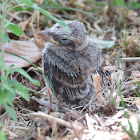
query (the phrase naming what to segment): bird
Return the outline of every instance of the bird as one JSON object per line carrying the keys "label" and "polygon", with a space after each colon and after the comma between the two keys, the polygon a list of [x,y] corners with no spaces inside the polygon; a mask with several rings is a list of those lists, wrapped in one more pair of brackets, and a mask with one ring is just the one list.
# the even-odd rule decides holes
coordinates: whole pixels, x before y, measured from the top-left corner
{"label": "bird", "polygon": [[38,33],[38,37],[39,37],[46,41],[45,46],[42,52],[42,69],[52,86],[54,90],[56,96],[62,95],[61,96],[66,103],[75,104],[79,104],[81,101],[88,100],[95,94],[95,90],[93,84],[92,74],[96,72],[99,68],[101,64],[101,57],[102,53],[100,47],[99,47],[90,39],[88,35],[85,27],[83,23],[77,20],[69,20],[64,22],[66,23],[66,24],[69,29],[66,29],[57,23],[55,24],[47,30],[41,31]]}

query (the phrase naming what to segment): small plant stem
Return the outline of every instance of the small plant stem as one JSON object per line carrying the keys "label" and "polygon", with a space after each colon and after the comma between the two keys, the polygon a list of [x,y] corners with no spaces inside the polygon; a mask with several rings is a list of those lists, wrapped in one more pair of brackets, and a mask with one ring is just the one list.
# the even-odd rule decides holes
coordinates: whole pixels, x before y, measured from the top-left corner
{"label": "small plant stem", "polygon": [[25,4],[20,4],[16,5],[8,9],[8,12],[14,9],[15,8],[19,7],[20,6],[25,6]]}
{"label": "small plant stem", "polygon": [[[5,24],[6,10],[6,6],[8,2],[8,0],[2,0],[3,6],[3,12],[1,18],[1,23],[0,27],[2,34],[5,34]],[[4,39],[5,38],[1,37],[1,44],[0,42],[1,46],[2,54],[1,56],[3,60],[4,52]],[[1,67],[1,75],[4,76],[5,72],[4,73],[4,69],[5,68]],[[1,83],[2,90],[4,90],[4,86],[2,80]]]}
{"label": "small plant stem", "polygon": [[[6,6],[8,2],[8,0],[2,0],[3,4],[3,14],[1,18],[1,31],[4,35],[5,31],[5,20],[7,9],[6,11]],[[1,46],[2,54],[2,59],[4,55],[4,39],[2,38]]]}

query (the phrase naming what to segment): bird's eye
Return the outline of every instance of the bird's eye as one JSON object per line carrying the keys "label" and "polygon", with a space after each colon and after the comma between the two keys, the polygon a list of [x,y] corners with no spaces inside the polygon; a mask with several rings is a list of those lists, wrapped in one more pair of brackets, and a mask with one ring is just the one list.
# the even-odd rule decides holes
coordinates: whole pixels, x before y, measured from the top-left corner
{"label": "bird's eye", "polygon": [[61,28],[59,27],[61,26],[57,26],[57,29]]}
{"label": "bird's eye", "polygon": [[60,44],[65,45],[70,45],[72,42],[73,41],[68,38],[61,38],[59,39],[60,43]]}
{"label": "bird's eye", "polygon": [[62,35],[64,34],[60,35],[54,34],[54,35],[53,39],[58,42],[60,43],[58,44],[65,46],[72,45],[73,43],[73,41],[71,37],[67,35]]}

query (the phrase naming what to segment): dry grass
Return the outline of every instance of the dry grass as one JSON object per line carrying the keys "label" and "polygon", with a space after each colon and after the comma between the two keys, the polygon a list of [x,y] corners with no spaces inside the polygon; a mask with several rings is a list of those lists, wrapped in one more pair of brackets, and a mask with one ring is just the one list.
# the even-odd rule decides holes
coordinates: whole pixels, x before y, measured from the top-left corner
{"label": "dry grass", "polygon": [[[67,106],[62,106],[58,109],[54,98],[48,86],[46,88],[43,76],[38,71],[31,66],[25,69],[35,78],[41,82],[41,86],[37,87],[19,74],[15,74],[12,78],[15,78],[29,88],[31,100],[28,102],[18,97],[14,102],[14,110],[17,112],[18,122],[14,122],[8,115],[4,108],[2,106],[0,119],[4,124],[3,131],[9,140],[17,139],[34,140],[48,140],[52,139],[67,140],[89,140],[94,139],[115,140],[129,140],[130,138],[118,123],[120,123],[128,130],[130,130],[128,120],[124,115],[124,111],[126,111],[135,133],[138,131],[138,125],[137,121],[140,117],[140,109],[139,98],[136,93],[140,94],[140,90],[137,83],[140,83],[140,64],[139,60],[140,54],[140,31],[139,29],[140,25],[137,21],[140,17],[140,13],[137,11],[130,12],[125,18],[127,27],[127,31],[124,31],[122,24],[110,13],[111,7],[107,4],[99,11],[87,13],[67,10],[56,9],[54,10],[50,9],[49,12],[53,15],[60,19],[65,20],[65,18],[60,15],[65,15],[66,19],[71,19],[69,20],[77,19],[84,22],[89,34],[93,39],[97,37],[106,40],[115,40],[115,44],[120,43],[115,47],[114,47],[109,50],[103,50],[103,61],[104,69],[111,74],[110,78],[103,79],[107,82],[103,90],[100,84],[100,78],[99,74],[93,75],[95,90],[96,88],[96,96],[94,96],[87,106],[83,107]],[[42,49],[43,43],[37,40],[35,36],[38,31],[44,28],[44,23],[47,28],[53,24],[52,20],[47,19],[47,25],[43,15],[39,15],[37,11],[32,12],[22,11],[17,12],[13,11],[13,14],[8,13],[9,21],[18,23],[26,34],[17,39],[22,40],[30,40],[33,36],[39,47]],[[84,10],[92,9],[96,8],[94,4],[88,4],[86,5],[84,0],[75,0],[73,1],[63,1],[63,6],[71,7]],[[119,79],[123,95],[126,108],[125,110],[122,109],[120,96],[119,95],[119,89],[116,83],[116,78]],[[118,8],[114,9],[112,13],[119,19]],[[36,64],[41,69],[41,64],[39,60]],[[134,56],[138,58],[130,62],[130,59],[134,59]],[[24,14],[25,20],[20,19]],[[119,51],[119,56],[120,59],[116,59]],[[134,16],[134,12],[138,14],[138,16]],[[121,29],[117,28],[120,24]],[[10,38],[14,39],[13,34]],[[121,10],[123,16],[124,11]],[[42,4],[40,0],[39,4]],[[125,61],[129,58],[129,61]],[[109,82],[111,86],[108,86]]]}

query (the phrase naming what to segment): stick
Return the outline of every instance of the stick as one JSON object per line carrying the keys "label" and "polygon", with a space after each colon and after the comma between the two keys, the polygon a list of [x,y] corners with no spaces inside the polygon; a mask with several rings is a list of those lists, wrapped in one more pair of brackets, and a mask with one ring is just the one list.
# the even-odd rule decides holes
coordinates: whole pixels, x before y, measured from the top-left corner
{"label": "stick", "polygon": [[42,112],[38,112],[34,113],[29,113],[26,115],[33,117],[31,116],[36,117],[44,118],[50,121],[53,121],[64,126],[71,128],[79,129],[83,129],[83,127],[81,126],[79,126],[75,124],[69,122],[61,119],[59,118],[57,118],[53,116],[46,114]]}
{"label": "stick", "polygon": [[120,58],[120,60],[128,62],[131,62],[140,61],[140,57],[129,57],[127,58]]}

